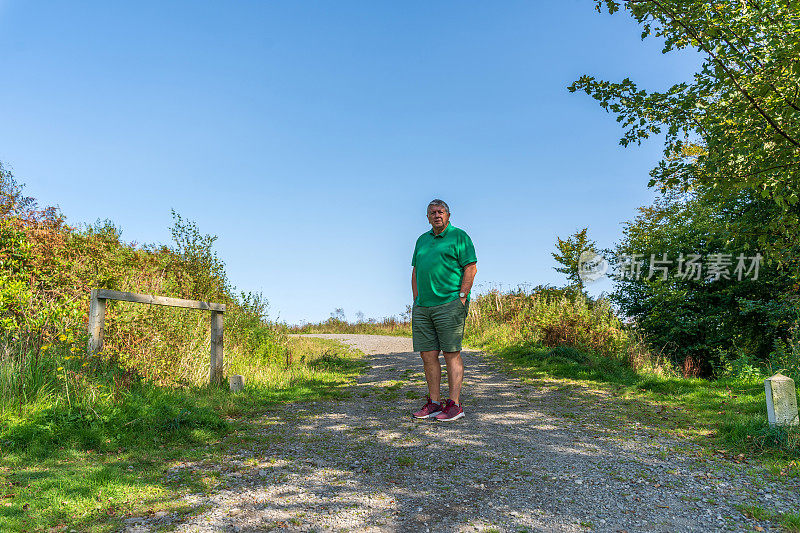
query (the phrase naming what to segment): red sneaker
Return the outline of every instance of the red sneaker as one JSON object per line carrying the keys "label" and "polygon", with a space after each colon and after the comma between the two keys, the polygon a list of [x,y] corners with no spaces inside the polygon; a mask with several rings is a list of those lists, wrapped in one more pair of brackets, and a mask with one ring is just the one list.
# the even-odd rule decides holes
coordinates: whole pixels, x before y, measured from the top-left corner
{"label": "red sneaker", "polygon": [[442,410],[439,414],[435,415],[435,418],[440,421],[453,421],[458,419],[464,417],[464,413],[462,408],[460,404],[456,404],[453,400],[448,399],[447,402]]}
{"label": "red sneaker", "polygon": [[412,415],[416,418],[431,418],[442,412],[442,408],[440,404],[435,403],[427,396],[427,402],[423,408]]}

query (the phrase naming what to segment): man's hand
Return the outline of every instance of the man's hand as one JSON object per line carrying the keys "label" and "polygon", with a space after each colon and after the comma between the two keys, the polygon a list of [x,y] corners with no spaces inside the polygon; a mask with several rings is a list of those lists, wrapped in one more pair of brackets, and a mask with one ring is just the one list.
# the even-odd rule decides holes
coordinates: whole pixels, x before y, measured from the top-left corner
{"label": "man's hand", "polygon": [[412,293],[413,298],[412,302],[416,302],[418,290],[417,288],[416,273],[416,267],[414,266],[412,270],[412,279],[411,277]]}
{"label": "man's hand", "polygon": [[[461,285],[460,292],[468,295],[472,287],[474,279],[476,275],[477,271],[476,263],[469,263],[463,268],[463,272]],[[464,306],[466,306],[466,301],[467,299],[466,296],[464,298],[460,298]]]}

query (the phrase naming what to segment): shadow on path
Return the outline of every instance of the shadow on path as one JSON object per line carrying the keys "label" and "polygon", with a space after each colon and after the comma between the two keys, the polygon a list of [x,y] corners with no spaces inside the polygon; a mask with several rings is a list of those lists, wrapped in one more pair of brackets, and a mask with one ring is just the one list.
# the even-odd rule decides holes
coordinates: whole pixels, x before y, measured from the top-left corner
{"label": "shadow on path", "polygon": [[[171,524],[179,531],[262,531],[272,529],[306,531],[422,531],[443,532],[488,530],[509,531],[696,531],[753,529],[755,523],[769,530],[770,524],[745,519],[735,506],[759,495],[748,487],[746,465],[700,463],[690,442],[658,440],[621,417],[617,425],[607,399],[560,387],[534,388],[500,371],[477,351],[464,351],[465,375],[462,397],[466,418],[450,423],[412,419],[409,413],[422,405],[426,391],[419,354],[411,352],[411,339],[362,335],[312,335],[343,340],[367,353],[370,365],[347,399],[289,404],[274,407],[252,426],[236,452],[221,467],[227,486],[210,496],[193,495],[188,502],[203,506],[201,514]],[[150,530],[158,524],[145,521],[129,531]]]}

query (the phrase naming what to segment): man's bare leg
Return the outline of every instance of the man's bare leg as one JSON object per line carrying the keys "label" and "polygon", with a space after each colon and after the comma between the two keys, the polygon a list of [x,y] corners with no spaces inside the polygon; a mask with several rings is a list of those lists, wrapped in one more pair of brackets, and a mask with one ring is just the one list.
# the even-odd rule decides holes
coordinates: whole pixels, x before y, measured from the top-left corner
{"label": "man's bare leg", "polygon": [[441,366],[439,359],[439,350],[433,351],[424,351],[420,353],[423,360],[425,376],[431,400],[441,404],[440,396]]}
{"label": "man's bare leg", "polygon": [[456,352],[443,352],[447,367],[449,396],[449,399],[453,400],[456,404],[460,404],[460,393],[463,377],[463,362],[460,351]]}

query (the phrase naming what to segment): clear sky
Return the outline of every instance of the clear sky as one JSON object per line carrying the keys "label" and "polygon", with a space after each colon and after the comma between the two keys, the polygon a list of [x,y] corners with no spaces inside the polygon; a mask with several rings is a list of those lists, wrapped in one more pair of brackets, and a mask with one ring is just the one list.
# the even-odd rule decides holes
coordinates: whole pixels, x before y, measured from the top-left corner
{"label": "clear sky", "polygon": [[217,247],[233,283],[242,290],[262,291],[270,303],[271,317],[294,323],[326,319],[338,306],[352,319],[359,310],[372,318],[399,314],[411,300],[410,263],[415,238],[428,229],[424,208],[436,196],[450,203],[453,224],[472,235],[478,258],[477,289],[564,281],[551,256],[555,240],[587,225],[600,246],[611,246],[620,236],[621,224],[655,196],[645,185],[661,153],[660,140],[625,150],[618,145],[621,130],[615,120],[587,96],[565,90],[582,73],[616,81],[628,76],[647,88],[659,89],[690,78],[699,61],[692,53],[662,55],[659,41],[640,41],[640,30],[627,14],[597,14],[592,0],[526,1],[401,1],[361,0],[217,2],[52,2],[0,0],[0,158],[42,205],[59,205],[71,225],[111,218],[128,242],[169,242],[170,208],[197,222],[202,232],[218,235]]}

